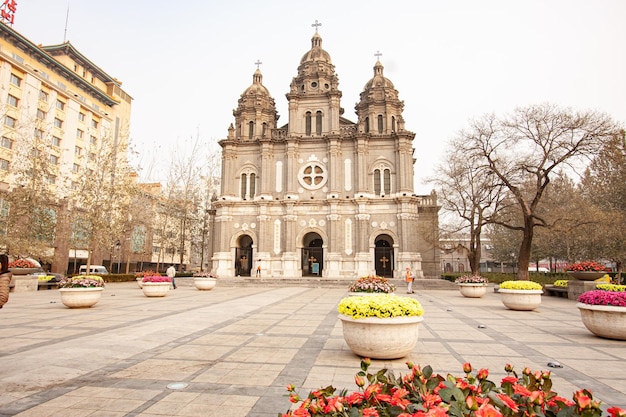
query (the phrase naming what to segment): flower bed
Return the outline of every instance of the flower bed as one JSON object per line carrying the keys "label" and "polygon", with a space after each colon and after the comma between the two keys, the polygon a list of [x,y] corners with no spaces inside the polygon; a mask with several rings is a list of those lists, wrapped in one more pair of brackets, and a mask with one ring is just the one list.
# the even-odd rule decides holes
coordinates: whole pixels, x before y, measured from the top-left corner
{"label": "flower bed", "polygon": [[391,284],[386,278],[379,276],[373,275],[365,276],[360,278],[352,284],[349,288],[349,292],[381,293],[392,293],[396,290],[395,285]]}
{"label": "flower bed", "polygon": [[374,317],[383,318],[414,316],[420,316],[425,313],[421,305],[416,299],[408,297],[404,297],[388,294],[378,294],[373,296],[359,296],[342,298],[338,306],[338,312],[354,319]]}
{"label": "flower bed", "polygon": [[622,291],[614,292],[616,291],[597,290],[594,290],[585,292],[578,297],[578,302],[590,305],[596,305],[613,306],[626,307],[626,292]]}
{"label": "flower bed", "polygon": [[142,278],[142,282],[145,283],[171,283],[171,277],[152,275],[154,276],[145,276]]}
{"label": "flower bed", "polygon": [[486,284],[489,282],[488,279],[478,275],[465,275],[458,277],[455,281],[455,283],[460,284]]}
{"label": "flower bed", "polygon": [[217,279],[218,277],[217,275],[209,272],[197,272],[193,274],[194,279],[195,278],[212,278]]}
{"label": "flower bed", "polygon": [[626,291],[626,285],[608,284],[599,284],[595,286],[597,287],[596,288],[600,290],[616,292],[622,292]]}
{"label": "flower bed", "polygon": [[[279,416],[286,417],[362,416],[367,417],[391,416],[406,417],[491,417],[536,415],[541,416],[573,416],[598,417],[603,415],[601,403],[593,399],[592,393],[586,389],[580,389],[573,394],[573,400],[569,400],[552,391],[551,373],[547,371],[532,371],[525,367],[520,377],[509,363],[504,368],[507,374],[498,385],[489,379],[488,369],[481,369],[473,375],[470,363],[463,364],[464,377],[435,374],[430,366],[421,367],[407,361],[411,374],[396,376],[385,369],[375,373],[367,372],[371,362],[367,357],[361,361],[361,369],[353,378],[359,390],[351,393],[346,390],[335,395],[336,389],[331,386],[312,391],[305,399],[299,397],[293,384],[287,386],[291,402],[300,405],[295,409]],[[626,417],[626,411],[617,407],[609,407],[606,412],[613,417]]]}
{"label": "flower bed", "polygon": [[542,290],[542,285],[538,283],[532,281],[520,280],[511,280],[502,282],[499,286],[500,289],[513,290]]}
{"label": "flower bed", "polygon": [[75,277],[63,278],[58,284],[58,288],[85,288],[104,287],[105,283],[102,277],[94,275],[80,275]]}
{"label": "flower bed", "polygon": [[556,287],[568,288],[568,280],[560,279],[558,280],[557,280],[552,284]]}
{"label": "flower bed", "polygon": [[579,272],[588,271],[599,272],[607,270],[603,265],[597,262],[593,261],[582,261],[584,262],[579,262],[569,265],[567,269],[569,271]]}
{"label": "flower bed", "polygon": [[22,258],[9,262],[8,267],[9,268],[37,268],[40,267],[33,262],[27,259],[20,259]]}

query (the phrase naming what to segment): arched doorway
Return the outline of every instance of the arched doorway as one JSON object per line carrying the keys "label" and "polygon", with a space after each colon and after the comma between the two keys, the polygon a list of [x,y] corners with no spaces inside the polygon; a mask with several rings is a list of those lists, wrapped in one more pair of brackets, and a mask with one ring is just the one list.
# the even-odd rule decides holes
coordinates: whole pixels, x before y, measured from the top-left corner
{"label": "arched doorway", "polygon": [[312,232],[305,235],[303,239],[303,247],[301,253],[301,260],[302,276],[321,276],[323,267],[323,241],[319,234]]}
{"label": "arched doorway", "polygon": [[251,271],[253,262],[253,251],[252,246],[253,242],[252,238],[248,235],[242,235],[237,239],[237,243],[235,257],[235,275],[246,276],[251,276]]}
{"label": "arched doorway", "polygon": [[374,261],[376,274],[383,277],[393,277],[394,262],[393,243],[393,239],[388,235],[384,234],[378,236],[375,241],[375,255]]}

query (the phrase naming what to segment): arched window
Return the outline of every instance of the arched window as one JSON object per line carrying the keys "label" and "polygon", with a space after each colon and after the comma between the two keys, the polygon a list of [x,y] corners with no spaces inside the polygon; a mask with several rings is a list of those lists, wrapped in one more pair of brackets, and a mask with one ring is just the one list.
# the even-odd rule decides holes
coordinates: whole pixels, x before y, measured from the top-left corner
{"label": "arched window", "polygon": [[391,123],[392,121],[392,132],[395,132],[396,130],[396,125],[395,116],[392,116]]}
{"label": "arched window", "polygon": [[317,111],[316,114],[316,133],[317,135],[321,135],[322,131],[322,113],[321,111]]}
{"label": "arched window", "polygon": [[389,169],[385,169],[383,170],[384,180],[384,194],[388,194],[387,195],[391,193],[391,182],[390,171]]}
{"label": "arched window", "polygon": [[381,134],[383,133],[383,115],[378,115],[377,119],[378,123],[378,133]]}
{"label": "arched window", "polygon": [[251,173],[250,176],[249,191],[249,195],[251,199],[254,199],[255,195],[255,189],[256,179],[256,175],[253,173]]}
{"label": "arched window", "polygon": [[374,194],[379,196],[383,196],[391,194],[391,176],[390,169],[386,167],[382,167],[374,170]]}
{"label": "arched window", "polygon": [[262,133],[261,137],[265,137],[267,125],[268,124],[264,122],[262,125]]}
{"label": "arched window", "polygon": [[364,121],[364,123],[365,133],[369,133],[369,117],[366,117]]}
{"label": "arched window", "polygon": [[375,170],[374,171],[374,191],[375,195],[380,195],[381,187],[381,182],[380,171],[381,170],[377,169]]}
{"label": "arched window", "polygon": [[241,191],[240,189],[241,198],[246,198],[247,184],[247,174],[242,174],[241,177]]}
{"label": "arched window", "polygon": [[312,124],[311,116],[311,112],[306,112],[305,117],[305,125],[306,135],[309,136],[311,135],[312,127],[311,122]]}
{"label": "arched window", "polygon": [[255,122],[251,121],[249,123],[249,130],[248,135],[249,139],[253,139],[254,131],[254,123]]}
{"label": "arched window", "polygon": [[242,200],[247,198],[254,199],[256,192],[256,173],[242,173],[241,176],[240,192]]}

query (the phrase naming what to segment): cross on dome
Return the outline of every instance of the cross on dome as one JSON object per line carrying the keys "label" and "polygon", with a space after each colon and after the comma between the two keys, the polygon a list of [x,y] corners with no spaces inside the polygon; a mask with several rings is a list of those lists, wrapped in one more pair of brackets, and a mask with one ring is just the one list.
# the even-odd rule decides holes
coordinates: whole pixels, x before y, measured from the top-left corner
{"label": "cross on dome", "polygon": [[254,63],[257,67],[258,70],[259,68],[262,63],[260,60],[258,60]]}
{"label": "cross on dome", "polygon": [[316,19],[314,24],[313,24],[310,26],[315,27],[315,31],[317,34],[318,30],[318,27],[323,25],[321,24],[323,23],[319,23],[317,19]]}
{"label": "cross on dome", "polygon": [[377,49],[377,52],[373,55],[377,57],[377,60],[380,60],[380,58],[383,54],[379,51]]}

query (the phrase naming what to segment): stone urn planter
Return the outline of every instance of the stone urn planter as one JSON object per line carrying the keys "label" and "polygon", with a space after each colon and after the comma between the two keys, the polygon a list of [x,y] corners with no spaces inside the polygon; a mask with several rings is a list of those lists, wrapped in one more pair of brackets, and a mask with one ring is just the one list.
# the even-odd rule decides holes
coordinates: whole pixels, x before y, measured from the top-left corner
{"label": "stone urn planter", "polygon": [[171,286],[171,282],[143,282],[141,288],[145,296],[150,297],[165,297],[168,293]]}
{"label": "stone urn planter", "polygon": [[13,275],[19,275],[19,276],[32,274],[41,269],[39,268],[34,267],[32,268],[9,268]]}
{"label": "stone urn planter", "polygon": [[143,280],[142,282],[143,277],[138,277],[137,276],[136,281],[140,289],[143,287]]}
{"label": "stone urn planter", "polygon": [[599,271],[567,271],[568,275],[575,279],[583,281],[593,281],[599,278],[600,278],[606,274],[606,272]]}
{"label": "stone urn planter", "polygon": [[102,287],[87,287],[83,288],[59,288],[62,303],[69,308],[88,308],[93,306],[100,300],[103,289]]}
{"label": "stone urn planter", "polygon": [[512,310],[527,311],[533,310],[540,306],[543,292],[542,290],[515,290],[499,289],[498,293],[501,294],[501,300],[505,307]]}
{"label": "stone urn planter", "polygon": [[613,306],[593,305],[585,304],[580,302],[576,304],[580,312],[582,321],[585,326],[589,331],[597,336],[610,339],[626,340],[626,307]]}
{"label": "stone urn planter", "polygon": [[418,340],[419,325],[423,320],[423,309],[416,299],[409,297],[401,297],[389,294],[373,294],[365,296],[349,296],[342,299],[338,305],[339,319],[342,324],[344,340],[350,349],[359,356],[380,359],[393,359],[405,357],[415,348]]}
{"label": "stone urn planter", "polygon": [[194,284],[197,289],[202,291],[209,290],[213,289],[216,286],[217,280],[216,278],[208,277],[194,277]]}
{"label": "stone urn planter", "polygon": [[419,325],[423,320],[423,316],[414,316],[387,318],[380,318],[374,317],[370,318],[356,319],[343,315],[338,315],[342,323],[344,340],[350,349],[359,356],[380,359],[395,359],[407,356],[416,346],[419,333]]}
{"label": "stone urn planter", "polygon": [[483,297],[486,293],[487,289],[487,285],[485,284],[458,283],[457,284],[461,294],[465,297],[472,298],[479,298]]}

